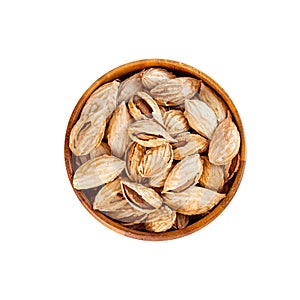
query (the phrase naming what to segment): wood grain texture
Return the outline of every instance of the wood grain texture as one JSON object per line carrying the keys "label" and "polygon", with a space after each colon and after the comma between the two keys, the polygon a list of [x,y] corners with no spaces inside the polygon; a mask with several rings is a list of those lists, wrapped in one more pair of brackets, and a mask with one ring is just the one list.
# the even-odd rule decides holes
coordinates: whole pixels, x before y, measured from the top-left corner
{"label": "wood grain texture", "polygon": [[[86,91],[79,100],[72,113],[69,120],[65,136],[64,150],[65,164],[70,183],[76,195],[83,205],[89,212],[93,216],[100,222],[109,228],[120,234],[136,239],[154,241],[170,240],[186,236],[202,228],[207,225],[223,212],[234,196],[241,182],[245,167],[246,159],[246,147],[244,130],[241,119],[237,110],[231,99],[223,89],[209,76],[193,67],[180,62],[163,59],[146,59],[128,63],[114,69],[105,74],[93,83]],[[127,228],[118,223],[113,221],[98,211],[94,211],[91,204],[82,191],[74,189],[72,185],[74,170],[72,159],[72,154],[69,148],[69,139],[71,130],[78,119],[82,109],[90,95],[99,87],[105,83],[118,79],[122,80],[131,75],[142,70],[151,67],[157,67],[164,68],[180,76],[191,76],[202,80],[208,86],[214,90],[224,101],[231,112],[233,120],[237,126],[241,137],[241,143],[239,152],[241,159],[239,168],[234,178],[225,198],[206,215],[197,221],[183,229],[159,233],[145,232]]]}

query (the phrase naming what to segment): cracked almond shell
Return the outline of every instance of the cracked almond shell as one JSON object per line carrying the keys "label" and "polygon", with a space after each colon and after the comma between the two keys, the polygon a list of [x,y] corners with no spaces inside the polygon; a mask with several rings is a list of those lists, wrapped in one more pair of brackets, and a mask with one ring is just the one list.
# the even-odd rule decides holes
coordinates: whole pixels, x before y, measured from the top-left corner
{"label": "cracked almond shell", "polygon": [[154,211],[159,208],[162,204],[162,199],[159,194],[152,189],[141,184],[130,182],[121,181],[121,185],[122,191],[125,198],[132,207],[140,211],[147,213]]}
{"label": "cracked almond shell", "polygon": [[238,153],[231,161],[224,166],[225,180],[225,182],[228,182],[234,175],[238,170],[240,163],[240,156]]}
{"label": "cracked almond shell", "polygon": [[141,145],[145,147],[154,147],[162,145],[169,142],[176,142],[176,140],[170,136],[166,130],[161,125],[156,122],[152,120],[138,120],[128,126],[128,133],[131,139]]}
{"label": "cracked almond shell", "polygon": [[178,213],[176,213],[176,218],[174,223],[173,226],[174,229],[182,229],[186,227],[189,223],[189,216],[187,215],[182,214]]}
{"label": "cracked almond shell", "polygon": [[228,115],[226,119],[221,122],[216,129],[212,137],[209,147],[208,153],[208,157],[210,162],[216,165],[226,165],[238,154],[240,146],[240,135],[238,130],[230,115]]}
{"label": "cracked almond shell", "polygon": [[173,153],[171,145],[167,142],[166,144],[148,149],[141,160],[139,164],[138,169],[139,174],[143,177],[148,178],[148,185],[155,187],[162,187],[164,184],[166,178],[172,165],[173,159]]}
{"label": "cracked almond shell", "polygon": [[117,100],[116,100],[120,83],[118,81],[114,80],[114,81],[104,84],[94,91],[88,99],[83,108],[81,114],[80,118],[84,118],[94,113],[100,112],[100,111],[107,115],[108,116],[113,112],[117,105]]}
{"label": "cracked almond shell", "polygon": [[125,226],[130,226],[135,224],[139,224],[143,223],[147,216],[147,214],[138,210],[134,209],[129,203],[125,203],[127,204],[123,207],[119,209],[117,209],[113,211],[109,211],[101,212],[105,215],[115,220],[120,222]]}
{"label": "cracked almond shell", "polygon": [[142,159],[143,158],[146,151],[146,147],[142,146],[135,142],[132,142],[127,148],[125,155],[125,163],[126,161],[125,170],[127,175],[130,180],[134,182],[141,183],[145,180],[144,179],[140,174],[138,170],[138,168]]}
{"label": "cracked almond shell", "polygon": [[224,170],[223,166],[220,166],[212,164],[207,157],[201,157],[203,165],[203,171],[199,180],[200,185],[203,187],[213,190],[217,191],[221,190],[224,184],[225,180]]}
{"label": "cracked almond shell", "polygon": [[95,159],[94,158],[107,154],[105,155],[111,155],[111,150],[108,144],[104,142],[101,142],[100,144],[89,153],[91,159]]}
{"label": "cracked almond shell", "polygon": [[194,78],[188,77],[176,77],[178,78],[171,79],[151,89],[150,93],[155,100],[156,100],[159,105],[170,106],[174,106],[184,103],[185,99],[189,99],[193,97],[198,91],[200,87],[200,80]]}
{"label": "cracked almond shell", "polygon": [[126,104],[130,99],[130,98],[143,89],[142,84],[141,74],[139,73],[137,73],[126,79],[119,85],[119,88],[117,98],[117,104],[119,104],[124,101],[125,101]]}
{"label": "cracked almond shell", "polygon": [[165,69],[159,68],[150,68],[148,69],[143,71],[142,74],[142,82],[144,87],[149,90],[160,84],[161,84],[171,79],[177,77],[172,73],[170,72]]}
{"label": "cracked almond shell", "polygon": [[106,117],[100,112],[90,115],[86,118],[80,118],[73,127],[70,134],[69,142],[69,146],[74,155],[79,156],[88,154],[101,143],[105,132],[106,124]]}
{"label": "cracked almond shell", "polygon": [[174,156],[174,160],[180,160],[185,157],[193,154],[205,152],[208,149],[209,143],[207,139],[198,134],[192,134],[188,132],[184,132],[184,133],[177,135],[176,138],[177,142],[172,144]]}
{"label": "cracked almond shell", "polygon": [[226,113],[227,109],[226,106],[219,96],[210,88],[206,86],[202,81],[199,95],[201,100],[207,104],[214,112],[217,118],[218,122],[219,122],[223,121],[226,117]]}
{"label": "cracked almond shell", "polygon": [[167,131],[171,136],[175,136],[183,132],[188,132],[186,131],[190,128],[186,119],[183,112],[182,112],[178,110],[170,110],[166,112],[165,112],[163,116],[164,126],[165,126]]}
{"label": "cracked almond shell", "polygon": [[166,193],[168,191],[180,192],[189,187],[198,183],[203,168],[199,153],[186,157],[175,165],[168,175],[165,181],[164,186],[162,193]]}
{"label": "cracked almond shell", "polygon": [[163,204],[160,208],[151,213],[149,213],[145,221],[145,227],[147,231],[154,232],[162,232],[166,231],[172,227],[175,221],[176,217],[176,212],[171,209],[167,206]]}
{"label": "cracked almond shell", "polygon": [[112,154],[120,158],[122,158],[129,143],[130,139],[127,134],[127,128],[131,121],[131,117],[127,109],[125,102],[123,101],[116,109],[111,117],[107,131],[107,136],[108,144],[110,147]]}
{"label": "cracked almond shell", "polygon": [[185,100],[185,110],[184,114],[187,119],[190,126],[192,128],[197,132],[210,140],[218,124],[216,116],[212,109],[208,105],[202,101],[196,99],[192,100]]}
{"label": "cracked almond shell", "polygon": [[79,190],[83,189],[87,189],[99,186],[114,180],[117,176],[121,173],[125,166],[125,162],[114,156],[104,155],[88,161],[79,167],[75,172],[73,179],[73,184],[74,188]]}
{"label": "cracked almond shell", "polygon": [[162,115],[159,107],[152,97],[148,94],[144,92],[137,92],[135,96],[131,97],[130,101],[128,103],[128,108],[130,113],[135,120],[144,119],[151,119],[152,117],[158,122],[163,125]]}
{"label": "cracked almond shell", "polygon": [[165,203],[174,210],[179,213],[187,215],[193,215],[202,214],[207,212],[220,202],[220,200],[224,198],[226,194],[221,194],[215,191],[200,187],[196,186],[192,186],[187,189],[181,192],[166,192],[163,196]]}
{"label": "cracked almond shell", "polygon": [[123,196],[121,188],[120,178],[118,178],[113,181],[103,186],[97,194],[94,201],[93,205],[93,209],[96,209],[100,211],[114,211],[125,207],[127,203],[126,199]]}

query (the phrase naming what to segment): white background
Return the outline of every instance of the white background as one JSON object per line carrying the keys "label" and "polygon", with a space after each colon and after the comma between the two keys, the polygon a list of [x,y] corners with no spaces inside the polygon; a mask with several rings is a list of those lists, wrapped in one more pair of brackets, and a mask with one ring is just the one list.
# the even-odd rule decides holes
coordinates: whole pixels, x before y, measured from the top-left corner
{"label": "white background", "polygon": [[[128,1],[1,1],[0,8],[1,52],[0,61],[1,105],[0,126],[1,159],[0,260],[0,299],[253,299],[299,299],[299,250],[299,119],[299,31],[300,27],[298,1]],[[113,68],[125,63],[144,58],[166,58],[180,61],[198,68],[216,80],[232,98],[243,120],[247,141],[247,165],[241,186],[227,209],[213,222],[203,229],[187,237],[167,242],[146,242],[123,237],[100,224],[82,207],[72,190],[65,171],[63,149],[65,131],[70,114],[81,95],[97,78]]]}

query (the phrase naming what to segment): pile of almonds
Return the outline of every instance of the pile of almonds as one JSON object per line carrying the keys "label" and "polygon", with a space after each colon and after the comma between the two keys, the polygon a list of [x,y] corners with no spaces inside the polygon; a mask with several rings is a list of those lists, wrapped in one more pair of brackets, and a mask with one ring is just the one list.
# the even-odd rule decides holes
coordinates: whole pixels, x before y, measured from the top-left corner
{"label": "pile of almonds", "polygon": [[106,83],[93,92],[84,105],[80,117],[72,129],[69,140],[69,146],[73,154],[74,166],[73,185],[75,189],[82,190],[91,202],[94,209],[125,226],[144,231],[159,232],[184,228],[195,220],[200,218],[216,206],[226,195],[230,182],[239,166],[240,134],[224,101],[210,87],[200,80],[190,77],[180,77],[165,69],[159,68],[149,68],[133,75],[122,81],[116,80]]}

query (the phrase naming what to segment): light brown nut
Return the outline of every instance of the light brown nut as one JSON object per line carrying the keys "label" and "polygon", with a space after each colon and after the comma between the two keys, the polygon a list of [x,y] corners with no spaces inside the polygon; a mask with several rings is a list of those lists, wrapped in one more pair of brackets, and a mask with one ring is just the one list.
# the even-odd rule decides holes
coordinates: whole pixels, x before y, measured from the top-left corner
{"label": "light brown nut", "polygon": [[139,174],[138,169],[140,162],[144,156],[146,149],[144,146],[142,146],[135,142],[132,142],[127,148],[126,152],[125,153],[125,160],[126,164],[125,169],[127,175],[130,180],[134,182],[141,183],[144,181],[144,178]]}
{"label": "light brown nut", "polygon": [[184,133],[177,135],[176,138],[177,142],[172,144],[174,156],[174,160],[180,160],[185,157],[193,154],[205,152],[208,149],[209,143],[207,139],[198,134],[192,134],[188,132],[184,132]]}
{"label": "light brown nut", "polygon": [[184,114],[187,119],[190,126],[192,128],[197,132],[210,140],[213,134],[213,133],[217,126],[217,119],[215,114],[212,109],[210,109],[208,105],[202,101],[198,100],[188,100],[188,98],[185,102],[185,110]]}
{"label": "light brown nut", "polygon": [[135,120],[144,119],[149,119],[153,118],[158,122],[163,125],[162,116],[159,106],[157,104],[150,95],[144,92],[137,92],[135,96],[132,97],[128,103],[128,106],[130,114],[132,115]]}
{"label": "light brown nut", "polygon": [[200,86],[200,81],[196,79],[189,77],[176,77],[178,78],[171,79],[151,89],[150,93],[159,105],[169,106],[173,106],[181,104],[186,100],[184,99],[189,99],[193,97],[198,91]]}
{"label": "light brown nut", "polygon": [[186,157],[175,165],[168,175],[166,179],[162,193],[166,193],[168,191],[180,192],[197,183],[198,183],[203,168],[199,153]]}
{"label": "light brown nut", "polygon": [[150,90],[156,86],[165,82],[169,79],[175,78],[176,76],[172,73],[164,69],[160,68],[149,68],[151,69],[144,70],[142,73],[142,81],[143,85],[146,89]]}
{"label": "light brown nut", "polygon": [[179,213],[187,215],[191,215],[202,214],[207,212],[215,206],[222,199],[227,195],[221,194],[216,192],[208,189],[196,186],[192,186],[187,189],[181,192],[166,192],[163,196],[165,203],[174,210]]}
{"label": "light brown nut", "polygon": [[190,128],[186,119],[182,111],[176,110],[170,110],[163,114],[164,127],[165,126],[167,131],[171,136],[175,136],[183,132],[185,132]]}
{"label": "light brown nut", "polygon": [[79,190],[83,189],[87,189],[99,186],[114,180],[117,176],[121,173],[125,166],[125,162],[114,156],[104,155],[88,161],[78,168],[75,173],[73,179],[73,184],[74,188]]}
{"label": "light brown nut", "polygon": [[223,166],[213,165],[215,164],[210,163],[208,158],[206,157],[201,157],[203,165],[203,171],[201,176],[199,180],[199,182],[201,186],[212,190],[219,191],[221,190],[224,184],[224,170]]}
{"label": "light brown nut", "polygon": [[208,157],[211,163],[218,165],[224,165],[229,163],[237,154],[239,150],[240,146],[240,135],[238,130],[230,115],[228,115],[226,119],[221,122],[216,129],[213,135],[209,146]]}
{"label": "light brown nut", "polygon": [[148,149],[143,157],[140,162],[138,169],[139,174],[143,177],[148,178],[148,184],[153,187],[162,187],[172,165],[173,159],[173,153],[171,145],[167,142],[166,144]]}
{"label": "light brown nut", "polygon": [[119,104],[124,101],[125,101],[126,104],[130,99],[133,96],[138,92],[143,90],[141,75],[140,73],[137,73],[128,78],[121,82],[118,93],[117,100],[117,104]]}
{"label": "light brown nut", "polygon": [[117,104],[116,99],[120,83],[115,80],[113,81],[105,84],[101,86],[96,90],[94,91],[87,101],[82,110],[80,118],[85,118],[92,114],[99,112],[101,112],[107,116],[107,117],[113,112],[116,107]]}
{"label": "light brown nut", "polygon": [[172,227],[175,229],[182,229],[186,227],[187,227],[187,226],[189,222],[189,216],[187,215],[182,214],[178,213],[176,213],[176,218],[174,223]]}
{"label": "light brown nut", "polygon": [[77,156],[85,155],[89,153],[100,144],[104,135],[106,124],[106,117],[100,112],[96,112],[98,113],[92,114],[85,118],[80,118],[73,127],[70,134],[69,142],[69,146],[72,152]]}
{"label": "light brown nut", "polygon": [[175,221],[176,217],[176,213],[167,206],[163,204],[160,208],[153,212],[148,214],[147,218],[145,221],[145,227],[147,231],[154,232],[162,232],[166,231],[172,227]]}
{"label": "light brown nut", "polygon": [[127,128],[130,122],[131,118],[124,101],[116,108],[113,114],[108,126],[107,133],[108,145],[110,146],[112,154],[120,158],[122,158],[129,143],[130,139],[127,134]]}
{"label": "light brown nut", "polygon": [[167,132],[161,125],[156,122],[152,120],[138,120],[128,126],[128,133],[131,139],[136,142],[143,146],[148,147],[154,147],[162,145],[169,142],[176,142],[176,140],[170,136]]}
{"label": "light brown nut", "polygon": [[223,121],[226,117],[226,113],[227,109],[225,104],[222,100],[212,89],[207,86],[202,82],[201,84],[200,91],[200,99],[206,103],[214,112],[217,118],[218,122],[219,122]]}
{"label": "light brown nut", "polygon": [[122,181],[121,184],[122,191],[125,198],[132,207],[140,211],[147,213],[154,211],[162,205],[162,199],[159,194],[152,189],[141,184],[130,182]]}

